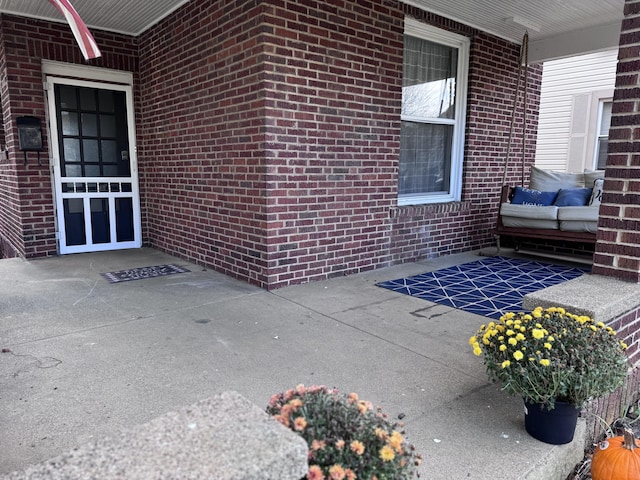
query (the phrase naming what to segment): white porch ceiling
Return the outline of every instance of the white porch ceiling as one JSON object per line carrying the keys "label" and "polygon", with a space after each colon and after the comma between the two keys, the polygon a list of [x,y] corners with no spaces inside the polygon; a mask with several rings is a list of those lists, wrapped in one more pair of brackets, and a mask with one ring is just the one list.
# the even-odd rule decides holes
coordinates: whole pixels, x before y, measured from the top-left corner
{"label": "white porch ceiling", "polygon": [[[623,17],[624,0],[403,0],[407,3],[499,36],[520,44],[525,29],[529,30],[530,46],[530,61],[534,62],[578,54],[617,48],[621,21]],[[140,34],[190,0],[72,0],[72,4],[89,27],[133,35]],[[20,15],[57,21],[63,21],[61,14],[46,0],[0,0],[0,11]]]}

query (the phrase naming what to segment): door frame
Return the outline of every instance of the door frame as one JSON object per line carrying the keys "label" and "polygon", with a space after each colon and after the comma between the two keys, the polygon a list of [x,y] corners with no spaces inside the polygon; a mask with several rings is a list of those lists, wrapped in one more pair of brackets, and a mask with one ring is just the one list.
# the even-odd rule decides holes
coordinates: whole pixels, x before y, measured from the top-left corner
{"label": "door frame", "polygon": [[[64,254],[136,248],[142,247],[142,235],[135,125],[135,117],[133,95],[133,75],[127,72],[68,64],[57,62],[43,61],[43,69],[49,131],[49,148],[52,161],[52,182],[56,223],[56,236],[59,254]],[[119,197],[132,198],[134,241],[99,244],[88,244],[73,246],[66,246],[66,238],[63,202],[63,198],[83,198],[89,194],[62,193],[61,180],[60,150],[54,89],[55,84],[121,91],[125,93],[131,177],[100,177],[102,182],[120,182],[126,178],[127,183],[131,183],[132,192],[125,195],[116,193],[100,193],[100,198],[108,198],[111,204]],[[86,207],[89,202],[88,198],[85,202],[85,225],[90,213]],[[115,226],[115,218],[111,218],[111,227]]]}

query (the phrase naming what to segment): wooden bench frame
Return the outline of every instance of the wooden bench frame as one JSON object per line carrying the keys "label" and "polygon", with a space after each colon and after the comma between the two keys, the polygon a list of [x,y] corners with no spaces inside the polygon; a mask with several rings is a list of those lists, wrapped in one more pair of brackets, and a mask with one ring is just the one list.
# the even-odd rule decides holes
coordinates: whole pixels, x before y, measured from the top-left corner
{"label": "wooden bench frame", "polygon": [[[582,232],[564,231],[557,229],[547,229],[516,227],[508,227],[503,224],[500,212],[500,208],[503,203],[509,202],[513,194],[514,187],[508,186],[503,186],[500,201],[498,206],[497,223],[493,233],[496,240],[497,250],[500,254],[500,236],[510,236],[516,239],[521,238],[529,238],[564,241],[576,243],[583,243],[596,244],[596,233]],[[516,252],[519,248],[519,242],[516,242]]]}

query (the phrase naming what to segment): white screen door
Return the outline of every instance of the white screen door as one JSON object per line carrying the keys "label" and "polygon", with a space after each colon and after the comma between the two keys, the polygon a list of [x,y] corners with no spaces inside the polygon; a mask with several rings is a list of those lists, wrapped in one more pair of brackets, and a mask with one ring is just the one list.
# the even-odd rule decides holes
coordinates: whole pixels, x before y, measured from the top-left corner
{"label": "white screen door", "polygon": [[47,77],[47,88],[54,173],[59,249],[62,254],[133,248],[141,247],[141,227],[136,157],[134,145],[133,107],[131,87],[52,77]]}

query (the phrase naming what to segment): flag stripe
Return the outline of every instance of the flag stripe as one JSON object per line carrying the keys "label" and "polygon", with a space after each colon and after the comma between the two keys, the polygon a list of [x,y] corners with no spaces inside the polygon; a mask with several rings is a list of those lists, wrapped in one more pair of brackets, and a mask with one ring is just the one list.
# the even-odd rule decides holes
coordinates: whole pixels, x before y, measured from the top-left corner
{"label": "flag stripe", "polygon": [[68,0],[48,0],[53,5],[63,14],[71,29],[85,59],[90,59],[100,57],[101,53],[91,33],[77,12]]}

